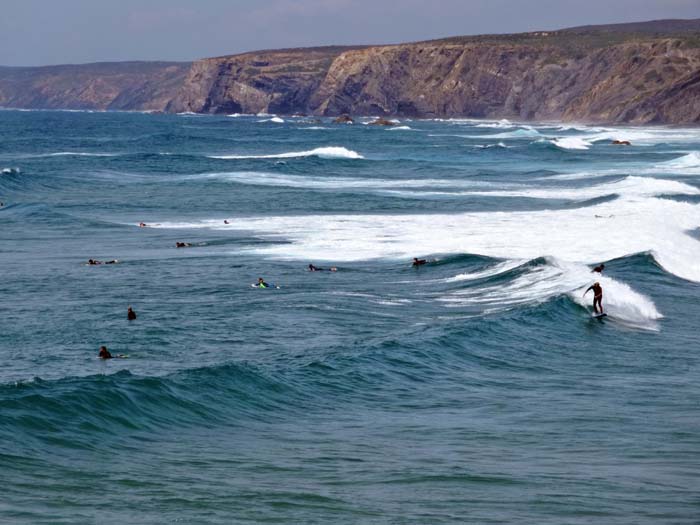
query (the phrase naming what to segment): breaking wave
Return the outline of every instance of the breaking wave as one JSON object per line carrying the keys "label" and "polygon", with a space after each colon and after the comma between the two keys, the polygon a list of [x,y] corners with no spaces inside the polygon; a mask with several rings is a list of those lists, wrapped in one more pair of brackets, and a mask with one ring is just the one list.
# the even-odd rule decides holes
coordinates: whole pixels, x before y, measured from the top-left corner
{"label": "breaking wave", "polygon": [[332,146],[330,147],[321,147],[306,151],[281,153],[277,154],[257,155],[225,155],[209,156],[209,158],[230,160],[235,159],[278,159],[293,158],[316,157],[326,159],[363,159],[363,156],[356,152],[343,147]]}

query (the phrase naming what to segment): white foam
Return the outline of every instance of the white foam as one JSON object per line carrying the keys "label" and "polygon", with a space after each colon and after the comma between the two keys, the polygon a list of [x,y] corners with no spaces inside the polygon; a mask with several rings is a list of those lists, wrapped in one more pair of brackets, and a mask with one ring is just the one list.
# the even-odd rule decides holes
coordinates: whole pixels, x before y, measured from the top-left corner
{"label": "white foam", "polygon": [[473,127],[482,128],[495,128],[499,129],[516,127],[510,121],[506,119],[501,120],[496,122],[486,122],[478,123]]}
{"label": "white foam", "polygon": [[98,157],[109,157],[118,156],[118,154],[106,153],[101,153],[79,152],[73,152],[67,151],[69,152],[59,152],[43,155],[36,155],[39,156],[77,156]]}
{"label": "white foam", "polygon": [[452,179],[390,179],[355,177],[329,177],[296,175],[251,171],[241,171],[237,172],[231,172],[209,173],[183,176],[184,180],[221,180],[239,184],[287,187],[308,189],[337,190],[351,189],[356,190],[388,190],[392,188],[443,188],[464,187],[481,188],[493,186],[493,183],[480,181]]}
{"label": "white foam", "polygon": [[684,279],[700,282],[700,242],[685,233],[700,227],[700,205],[657,198],[622,198],[587,207],[561,210],[443,214],[393,215],[322,215],[239,218],[235,224],[225,226],[218,220],[184,223],[163,223],[163,227],[229,229],[249,231],[274,239],[283,239],[290,242],[257,247],[256,252],[273,257],[298,260],[335,260],[356,261],[383,258],[411,260],[415,253],[476,254],[502,259],[531,259],[550,254],[563,261],[590,264],[643,252],[651,252],[659,264],[669,272]]}
{"label": "white foam", "polygon": [[404,131],[408,130],[412,130],[413,129],[409,126],[403,125],[405,126],[389,127],[388,130],[391,131],[404,130]]}
{"label": "white foam", "polygon": [[659,164],[658,167],[665,169],[676,170],[681,172],[688,171],[695,173],[700,169],[700,152],[694,151],[678,158]]}
{"label": "white foam", "polygon": [[[582,295],[594,281],[600,282],[603,292],[603,308],[612,317],[627,324],[650,329],[656,329],[656,321],[662,317],[653,302],[624,283],[599,274],[593,274],[587,266],[581,264],[562,261],[548,256],[544,264],[534,266],[512,280],[492,285],[456,290],[438,299],[450,306],[477,306],[492,312],[527,304],[536,304],[566,294],[583,307],[592,308],[592,292]],[[518,265],[521,261],[510,261],[497,266],[498,274]]]}
{"label": "white foam", "polygon": [[474,145],[475,148],[485,149],[496,148],[510,148],[506,144],[502,142],[499,142],[495,144],[478,145]]}
{"label": "white foam", "polygon": [[451,282],[470,281],[498,275],[516,268],[527,261],[515,259],[517,260],[511,260],[500,263],[481,271],[468,273],[462,273],[452,277],[444,279],[443,282]]}
{"label": "white foam", "polygon": [[616,140],[623,141],[629,141],[631,145],[646,146],[650,146],[667,143],[671,144],[675,143],[679,144],[696,143],[698,139],[698,129],[669,128],[657,127],[649,127],[647,128],[605,128],[594,130],[586,130],[586,132],[594,131],[581,137],[591,142],[611,142]]}
{"label": "white foam", "polygon": [[276,116],[269,119],[265,119],[257,121],[260,123],[268,122],[275,123],[282,123],[286,122],[281,118]]}
{"label": "white foam", "polygon": [[549,142],[560,148],[570,150],[587,150],[591,146],[590,142],[582,138],[578,137],[563,137],[550,140]]}
{"label": "white foam", "polygon": [[85,152],[64,151],[60,152],[31,154],[20,154],[0,155],[0,158],[17,159],[45,158],[52,157],[72,156],[81,157],[113,157],[118,156],[121,154],[111,153],[97,153]]}
{"label": "white foam", "polygon": [[473,138],[500,139],[519,138],[528,138],[541,137],[540,131],[531,126],[523,126],[513,131],[509,131],[501,133],[490,135],[483,135],[473,136]]}
{"label": "white foam", "polygon": [[455,191],[432,191],[388,190],[384,193],[396,196],[410,198],[426,198],[444,196],[449,197],[464,196],[508,197],[515,198],[558,199],[583,201],[611,195],[620,195],[628,198],[637,197],[649,197],[668,194],[685,195],[700,195],[700,189],[677,181],[658,179],[647,177],[638,177],[630,176],[614,182],[578,188],[539,187],[522,186],[500,189],[495,184],[485,191],[481,190]]}
{"label": "white foam", "polygon": [[321,147],[306,151],[281,153],[277,154],[259,155],[229,155],[209,156],[209,158],[220,159],[270,159],[293,158],[298,158],[315,156],[320,158],[329,159],[363,159],[364,157],[355,151],[347,149],[343,147],[333,146],[328,147]]}

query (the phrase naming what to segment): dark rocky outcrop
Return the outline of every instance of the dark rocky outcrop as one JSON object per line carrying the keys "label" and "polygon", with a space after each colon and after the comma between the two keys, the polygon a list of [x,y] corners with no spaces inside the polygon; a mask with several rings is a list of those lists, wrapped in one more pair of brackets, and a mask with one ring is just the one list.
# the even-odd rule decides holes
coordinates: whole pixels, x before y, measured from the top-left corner
{"label": "dark rocky outcrop", "polygon": [[382,126],[394,126],[396,123],[392,121],[384,118],[380,118],[368,123],[369,125]]}
{"label": "dark rocky outcrop", "polygon": [[345,114],[337,117],[333,120],[333,123],[338,124],[352,124],[354,123],[354,119],[352,119],[349,115]]}
{"label": "dark rocky outcrop", "polygon": [[32,108],[161,109],[173,112],[314,114],[327,116],[364,115],[419,117],[469,117],[621,123],[651,123],[700,124],[700,20],[667,20],[632,24],[581,27],[564,30],[507,35],[485,35],[397,45],[347,48],[335,47],[265,51],[200,60],[190,64],[100,64],[46,68],[0,68],[0,105]]}

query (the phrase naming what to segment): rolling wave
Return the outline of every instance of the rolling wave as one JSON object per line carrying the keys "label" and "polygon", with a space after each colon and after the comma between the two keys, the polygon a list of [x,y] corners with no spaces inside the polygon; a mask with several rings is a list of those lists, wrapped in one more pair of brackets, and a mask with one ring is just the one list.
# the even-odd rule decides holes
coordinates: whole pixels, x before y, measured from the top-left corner
{"label": "rolling wave", "polygon": [[679,172],[679,174],[700,174],[700,152],[694,151],[685,155],[657,165],[656,167]]}
{"label": "rolling wave", "polygon": [[[168,376],[156,377],[136,376],[125,370],[108,375],[96,375],[45,381],[38,378],[30,382],[0,385],[0,407],[5,421],[15,428],[31,432],[38,425],[45,429],[54,428],[78,437],[89,429],[87,439],[94,439],[96,434],[108,435],[115,432],[141,430],[155,430],[173,426],[181,427],[214,425],[221,421],[229,421],[232,425],[246,417],[259,420],[264,414],[284,406],[286,411],[291,411],[295,401],[300,401],[300,396],[287,384],[271,378],[251,366],[239,364],[225,364],[186,370]],[[33,414],[31,421],[26,420],[27,413]]]}
{"label": "rolling wave", "polygon": [[364,157],[355,151],[340,147],[333,146],[331,147],[321,147],[306,151],[280,153],[278,154],[256,155],[226,155],[210,156],[208,158],[229,160],[234,159],[280,159],[293,158],[316,157],[326,159],[364,159]]}
{"label": "rolling wave", "polygon": [[451,306],[476,306],[490,313],[525,305],[534,305],[565,295],[573,302],[585,308],[591,307],[592,291],[584,297],[583,292],[595,281],[600,282],[604,292],[603,306],[608,314],[615,319],[629,325],[646,329],[657,329],[656,321],[663,317],[649,298],[632,289],[629,285],[612,278],[598,274],[592,274],[589,267],[581,264],[567,262],[551,257],[546,257],[524,262],[516,260],[503,262],[483,271],[470,274],[459,274],[445,282],[459,282],[480,280],[484,282],[448,293],[439,300]]}

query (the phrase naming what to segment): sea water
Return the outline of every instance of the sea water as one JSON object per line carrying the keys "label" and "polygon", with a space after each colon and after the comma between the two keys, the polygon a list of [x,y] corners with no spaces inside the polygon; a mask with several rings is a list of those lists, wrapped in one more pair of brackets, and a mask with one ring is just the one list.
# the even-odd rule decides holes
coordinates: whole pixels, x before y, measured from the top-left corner
{"label": "sea water", "polygon": [[[700,515],[700,343],[700,130],[669,128],[622,128],[468,120],[405,120],[391,127],[334,124],[327,118],[0,111],[0,474],[0,520],[4,523],[607,523],[696,523]],[[592,319],[590,284],[601,282],[607,319]],[[97,360],[100,345],[128,359]],[[252,288],[260,276],[278,288]],[[308,272],[309,263],[338,271]],[[138,313],[136,322],[125,319],[128,305]],[[119,263],[87,266],[88,258]],[[411,267],[412,257],[427,259],[427,265]],[[603,275],[590,271],[604,262]]]}

